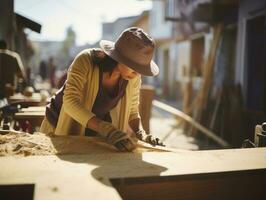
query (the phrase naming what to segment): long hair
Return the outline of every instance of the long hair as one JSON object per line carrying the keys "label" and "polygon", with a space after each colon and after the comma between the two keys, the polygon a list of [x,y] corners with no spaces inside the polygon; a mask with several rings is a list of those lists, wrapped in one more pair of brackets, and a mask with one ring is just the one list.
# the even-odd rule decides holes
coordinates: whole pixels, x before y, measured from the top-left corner
{"label": "long hair", "polygon": [[0,40],[0,49],[7,49],[7,44],[5,40]]}
{"label": "long hair", "polygon": [[103,71],[104,72],[110,72],[110,73],[114,70],[118,63],[117,61],[113,59],[105,53],[104,52],[103,50],[99,49],[94,49],[93,52],[93,60],[94,64],[98,65]]}

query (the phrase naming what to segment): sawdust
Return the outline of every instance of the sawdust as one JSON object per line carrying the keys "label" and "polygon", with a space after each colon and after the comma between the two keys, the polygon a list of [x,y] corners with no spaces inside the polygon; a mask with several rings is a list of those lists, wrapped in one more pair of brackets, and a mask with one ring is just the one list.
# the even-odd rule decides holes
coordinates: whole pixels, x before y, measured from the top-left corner
{"label": "sawdust", "polygon": [[[93,154],[110,153],[119,152],[116,148],[111,145],[107,144],[103,138],[95,137],[73,136],[60,136],[52,134],[49,135],[37,132],[33,134],[26,133],[24,132],[12,131],[4,135],[0,135],[0,156],[20,156],[47,155],[80,154]],[[155,148],[150,145],[144,144],[140,142],[137,146],[133,153],[152,152],[162,152],[167,150],[159,148],[160,147]]]}
{"label": "sawdust", "polygon": [[5,135],[0,135],[0,156],[21,156],[44,155],[67,154],[78,154],[95,153],[112,152],[116,151],[115,148],[107,144],[100,138],[91,138],[79,136],[60,136],[52,134],[49,135],[37,132],[33,134],[22,132],[12,131]]}
{"label": "sawdust", "polygon": [[39,134],[33,135],[28,133],[22,132],[11,132],[5,135],[0,135],[0,156],[21,155],[19,156],[40,155],[52,155],[57,153],[56,149],[54,147],[50,141],[49,137],[48,137],[43,134]]}

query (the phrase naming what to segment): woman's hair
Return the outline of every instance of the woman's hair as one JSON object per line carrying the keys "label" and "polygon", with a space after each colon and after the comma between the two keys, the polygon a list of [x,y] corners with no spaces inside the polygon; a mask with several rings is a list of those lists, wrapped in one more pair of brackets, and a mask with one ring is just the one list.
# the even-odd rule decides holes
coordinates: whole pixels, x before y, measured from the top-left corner
{"label": "woman's hair", "polygon": [[93,52],[93,60],[94,64],[95,64],[102,68],[103,72],[112,72],[117,65],[119,63],[113,59],[105,53],[104,52],[103,50],[99,49],[94,49]]}
{"label": "woman's hair", "polygon": [[0,40],[0,49],[7,49],[7,44],[5,40]]}

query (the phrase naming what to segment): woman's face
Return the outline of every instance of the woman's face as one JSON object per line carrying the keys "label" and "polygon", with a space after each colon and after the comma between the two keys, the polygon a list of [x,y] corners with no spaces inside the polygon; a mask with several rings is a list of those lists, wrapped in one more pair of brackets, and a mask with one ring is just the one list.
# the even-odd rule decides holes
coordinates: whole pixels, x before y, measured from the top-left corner
{"label": "woman's face", "polygon": [[135,77],[141,75],[132,69],[121,63],[118,63],[117,67],[123,79],[128,80],[135,78]]}

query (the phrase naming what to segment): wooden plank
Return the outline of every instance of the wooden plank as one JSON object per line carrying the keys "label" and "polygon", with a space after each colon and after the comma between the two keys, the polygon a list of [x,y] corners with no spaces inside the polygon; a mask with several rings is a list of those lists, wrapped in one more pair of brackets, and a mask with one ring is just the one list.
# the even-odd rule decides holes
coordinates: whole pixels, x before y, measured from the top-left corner
{"label": "wooden plank", "polygon": [[165,199],[192,200],[196,199],[199,200],[214,199],[218,200],[231,199],[235,200],[238,199],[245,200],[256,199],[264,199],[265,195],[264,188],[266,177],[266,170],[261,170],[251,171],[247,170],[247,171],[234,172],[199,174],[174,176],[157,178],[155,177],[135,178],[115,179],[111,179],[111,181],[123,199],[131,200],[138,199],[151,199],[156,200]]}
{"label": "wooden plank", "polygon": [[30,97],[28,97],[20,93],[17,93],[12,96],[10,96],[8,100],[12,102],[16,101],[20,101],[21,99],[21,101],[25,100],[34,101],[40,102],[41,100],[41,95],[38,93],[32,93],[34,94]]}
{"label": "wooden plank", "polygon": [[[257,148],[254,149],[223,150],[173,153],[169,152],[120,153],[108,152],[110,153],[97,153],[93,152],[81,155],[79,154],[51,156],[31,156],[19,158],[13,157],[0,157],[0,184],[35,184],[34,200],[49,199],[87,199],[91,197],[95,199],[120,199],[118,193],[109,181],[115,179],[126,184],[131,179],[136,182],[136,178],[143,178],[141,185],[146,185],[143,189],[151,195],[157,194],[161,189],[166,199],[170,199],[174,191],[178,191],[177,195],[181,197],[184,195],[190,197],[189,199],[198,199],[199,195],[207,196],[211,199],[215,193],[208,189],[216,188],[221,184],[223,188],[219,191],[226,192],[232,191],[232,197],[240,190],[233,190],[238,185],[232,185],[232,183],[240,183],[231,179],[232,176],[227,176],[227,172],[233,172],[247,170],[256,170],[249,174],[255,176],[248,185],[254,184],[258,188],[257,192],[261,192],[257,181],[265,181],[265,172],[262,176],[256,177],[260,170],[266,168],[266,148]],[[153,182],[153,187],[149,183],[149,179],[143,179],[146,177],[158,178],[158,181]],[[208,180],[209,173],[223,173],[213,178]],[[174,185],[170,184],[172,175],[179,179]],[[246,180],[246,176],[242,174],[239,180]],[[134,187],[128,190],[133,194],[135,190]],[[153,188],[157,189],[157,193],[153,193]],[[227,188],[224,183],[231,183]],[[138,183],[132,185],[138,188]],[[190,178],[185,178],[187,174]]]}
{"label": "wooden plank", "polygon": [[23,108],[22,107],[21,112],[38,112],[43,111],[44,112],[46,108],[45,106],[29,106],[31,107]]}
{"label": "wooden plank", "polygon": [[15,113],[14,117],[12,118],[15,120],[21,123],[26,122],[24,121],[28,121],[33,128],[40,127],[45,115],[45,111],[39,111],[35,112],[21,112]]}
{"label": "wooden plank", "polygon": [[[190,107],[193,93],[192,78],[192,71],[191,67],[186,71],[190,71],[186,74],[185,84],[183,94],[183,112],[188,115],[190,115]],[[187,131],[188,129],[188,125],[190,125],[186,122],[185,122],[183,127],[184,131]],[[184,67],[184,70],[188,68],[186,67]]]}
{"label": "wooden plank", "polygon": [[213,39],[209,53],[208,58],[204,67],[203,80],[200,90],[196,98],[197,100],[196,108],[196,112],[194,117],[196,121],[201,122],[202,114],[203,110],[207,103],[209,91],[211,87],[213,73],[216,55],[221,37],[221,35],[223,28],[223,24],[218,24],[214,26],[214,34]]}
{"label": "wooden plank", "polygon": [[205,127],[203,126],[188,115],[179,110],[161,102],[156,100],[154,100],[153,103],[153,105],[166,111],[172,114],[185,120],[191,124],[191,125],[199,130],[208,137],[219,144],[223,147],[229,147],[229,144],[221,138],[216,135],[216,134],[209,130]]}
{"label": "wooden plank", "polygon": [[200,92],[199,105],[201,107],[205,106],[206,102],[207,95],[209,91],[210,85],[211,87],[212,78],[214,67],[216,55],[218,48],[221,36],[222,28],[223,30],[223,25],[221,24],[219,24],[214,27],[214,35],[213,42],[212,42],[210,50],[206,64],[204,67],[203,81]]}
{"label": "wooden plank", "polygon": [[[0,135],[0,140],[2,145],[0,147],[0,156],[9,155],[23,156],[26,155],[43,155],[66,154],[76,154],[103,153],[118,152],[113,146],[106,143],[102,137],[95,137],[73,136],[66,136],[48,135],[41,133],[37,133],[31,134],[23,132],[17,131],[10,131],[5,134],[7,135]],[[147,143],[140,141],[137,142],[138,148],[134,150],[135,153],[148,152],[185,152],[188,150],[173,149],[160,146],[153,146]]]}
{"label": "wooden plank", "polygon": [[30,119],[28,120],[33,119],[43,119],[45,114],[45,112],[43,111],[39,111],[35,112],[20,112],[16,113],[15,112],[14,119],[25,119],[23,120]]}
{"label": "wooden plank", "polygon": [[42,99],[42,97],[40,93],[32,93],[34,94],[30,97],[24,96],[24,95],[20,93],[13,94],[15,95],[9,97],[8,100],[9,103],[15,103],[19,102],[23,107],[36,106],[44,105],[50,102],[50,99]]}

